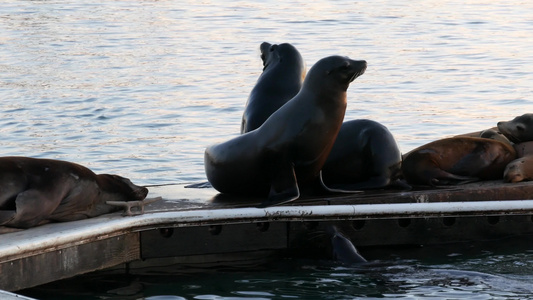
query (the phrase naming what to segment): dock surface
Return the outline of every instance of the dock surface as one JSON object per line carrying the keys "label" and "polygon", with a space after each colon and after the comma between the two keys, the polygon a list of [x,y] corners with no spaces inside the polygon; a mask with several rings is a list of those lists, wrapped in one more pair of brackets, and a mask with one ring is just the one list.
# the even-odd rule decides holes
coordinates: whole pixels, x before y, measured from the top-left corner
{"label": "dock surface", "polygon": [[280,254],[290,255],[321,251],[327,241],[315,238],[317,232],[324,232],[324,226],[334,224],[360,249],[367,247],[385,247],[415,245],[428,245],[498,239],[514,236],[527,236],[533,233],[533,183],[506,184],[498,181],[489,181],[445,188],[405,191],[391,190],[369,191],[359,194],[345,194],[328,197],[312,197],[300,199],[288,205],[265,208],[257,208],[263,199],[231,197],[218,194],[213,188],[187,188],[183,185],[151,186],[148,198],[162,197],[160,201],[148,204],[143,215],[123,216],[120,212],[80,221],[50,224],[0,235],[0,290],[15,291],[98,270],[113,268],[127,272],[158,266],[169,266],[180,268],[218,264],[254,264],[259,259]]}

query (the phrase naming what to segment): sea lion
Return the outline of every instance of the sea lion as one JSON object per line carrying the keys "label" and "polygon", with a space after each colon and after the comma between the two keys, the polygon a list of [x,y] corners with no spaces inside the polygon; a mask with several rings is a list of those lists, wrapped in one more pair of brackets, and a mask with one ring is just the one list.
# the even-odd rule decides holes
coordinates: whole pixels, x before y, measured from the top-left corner
{"label": "sea lion", "polygon": [[0,157],[0,225],[21,228],[29,228],[45,222],[54,221],[60,222],[78,220],[116,211],[120,208],[106,204],[106,201],[118,201],[141,200],[145,198],[148,192],[147,188],[134,185],[131,181],[126,178],[115,175],[103,174],[97,175],[86,167],[70,162],[58,160],[29,158],[30,157]]}
{"label": "sea lion", "polygon": [[528,156],[521,157],[510,162],[506,167],[504,171],[504,181],[514,183],[524,181],[529,181],[533,180],[533,155],[526,155]]}
{"label": "sea lion", "polygon": [[512,143],[518,143],[530,141],[533,141],[533,114],[529,113],[516,117],[510,121],[502,121],[497,123],[498,130],[509,139]]}
{"label": "sea lion", "polygon": [[264,67],[262,72],[250,94],[246,104],[242,119],[241,128],[241,133],[245,133],[253,130],[261,126],[268,117],[296,95],[301,88],[306,72],[305,64],[302,57],[296,48],[290,44],[286,43],[275,45],[264,42],[260,45],[261,57]]}
{"label": "sea lion", "polygon": [[363,119],[344,122],[336,139],[333,147],[326,161],[322,170],[322,177],[325,185],[331,188],[337,188],[347,190],[370,189],[384,188],[395,182],[401,178],[401,168],[402,156],[397,144],[393,136],[385,126],[375,121]]}
{"label": "sea lion", "polygon": [[296,199],[301,195],[299,187],[320,180],[320,171],[332,147],[343,121],[346,108],[346,91],[350,83],[366,71],[366,61],[358,61],[339,56],[331,56],[319,60],[310,70],[299,93],[269,117],[259,128],[222,143],[210,146],[205,150],[204,163],[207,178],[214,188],[222,193],[241,195],[252,195],[269,196],[263,205],[281,204]]}
{"label": "sea lion", "polygon": [[407,154],[402,163],[402,171],[408,183],[436,186],[437,185],[454,184],[482,180],[499,179],[503,177],[503,172],[507,164],[516,158],[516,153],[513,147],[506,143],[492,139],[469,137],[454,137],[435,141],[419,147]]}
{"label": "sea lion", "polygon": [[346,237],[338,230],[336,226],[331,225],[326,228],[326,232],[330,238],[331,246],[331,253],[332,259],[348,265],[366,263],[367,261],[358,251],[351,241]]}
{"label": "sea lion", "polygon": [[513,145],[517,153],[517,157],[522,157],[530,155],[533,155],[533,141],[527,141],[529,142],[524,142],[516,144]]}

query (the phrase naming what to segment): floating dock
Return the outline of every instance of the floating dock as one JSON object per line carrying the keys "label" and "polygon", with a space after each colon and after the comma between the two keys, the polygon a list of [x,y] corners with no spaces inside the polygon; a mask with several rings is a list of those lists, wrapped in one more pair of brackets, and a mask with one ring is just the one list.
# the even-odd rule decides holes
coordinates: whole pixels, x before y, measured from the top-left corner
{"label": "floating dock", "polygon": [[366,249],[402,246],[402,247],[495,240],[511,237],[529,238],[533,233],[533,194],[533,182],[507,184],[496,180],[444,188],[404,191],[392,190],[368,191],[361,194],[347,194],[317,198],[304,198],[284,206],[257,208],[262,199],[228,197],[218,194],[213,188],[186,188],[182,185],[151,187],[149,198],[162,196],[162,200],[149,204],[143,215],[127,216],[117,213],[80,221],[50,224],[0,235],[0,290],[16,291],[94,271],[111,269],[115,272],[133,273],[152,268],[169,268],[176,270],[211,267],[215,265],[252,266],[272,257],[289,256],[321,255],[327,244],[326,226],[334,225],[355,244],[364,256]]}

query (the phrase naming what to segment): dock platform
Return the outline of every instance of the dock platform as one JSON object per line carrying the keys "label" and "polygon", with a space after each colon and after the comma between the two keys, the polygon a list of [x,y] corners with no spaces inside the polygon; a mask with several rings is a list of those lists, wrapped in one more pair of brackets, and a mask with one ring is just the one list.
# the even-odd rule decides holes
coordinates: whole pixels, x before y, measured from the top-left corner
{"label": "dock platform", "polygon": [[123,216],[120,212],[80,221],[48,224],[30,229],[0,235],[0,290],[16,291],[94,271],[108,269],[130,273],[154,267],[167,267],[176,269],[199,268],[217,265],[254,265],[268,257],[314,255],[321,255],[327,243],[324,227],[334,225],[357,246],[364,255],[366,248],[405,246],[434,245],[503,239],[509,237],[531,237],[533,230],[533,182],[509,184],[498,181],[488,181],[444,188],[422,189],[407,191],[390,190],[370,191],[359,194],[347,194],[316,198],[303,198],[284,206],[257,208],[263,199],[229,197],[218,194],[213,188],[186,188],[182,185],[150,187],[149,198],[162,196],[162,200],[149,204],[143,215]]}

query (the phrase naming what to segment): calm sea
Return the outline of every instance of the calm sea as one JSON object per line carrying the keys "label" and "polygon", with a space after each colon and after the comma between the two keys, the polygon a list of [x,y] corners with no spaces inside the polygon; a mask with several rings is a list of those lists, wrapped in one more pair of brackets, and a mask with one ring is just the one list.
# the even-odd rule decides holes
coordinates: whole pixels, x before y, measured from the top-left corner
{"label": "calm sea", "polygon": [[[309,68],[322,57],[338,54],[368,61],[368,70],[349,87],[346,119],[369,118],[385,124],[395,136],[403,152],[438,138],[493,127],[496,123],[533,110],[533,2],[520,0],[422,1],[189,1],[151,0],[41,1],[3,0],[0,4],[0,133],[3,155],[17,155],[68,160],[84,164],[98,173],[118,173],[139,184],[186,183],[204,181],[203,154],[205,146],[237,135],[245,102],[262,69],[258,48],[261,42],[291,43],[299,49]],[[514,253],[483,252],[464,260],[459,253],[446,260],[429,262],[419,257],[365,270],[300,263],[289,271],[214,275],[197,278],[174,278],[175,286],[167,282],[159,289],[145,288],[137,298],[163,295],[167,289],[174,299],[308,299],[314,292],[322,298],[343,299],[362,297],[525,298],[533,291],[533,254],[528,247]],[[92,298],[124,299],[108,294]]]}

